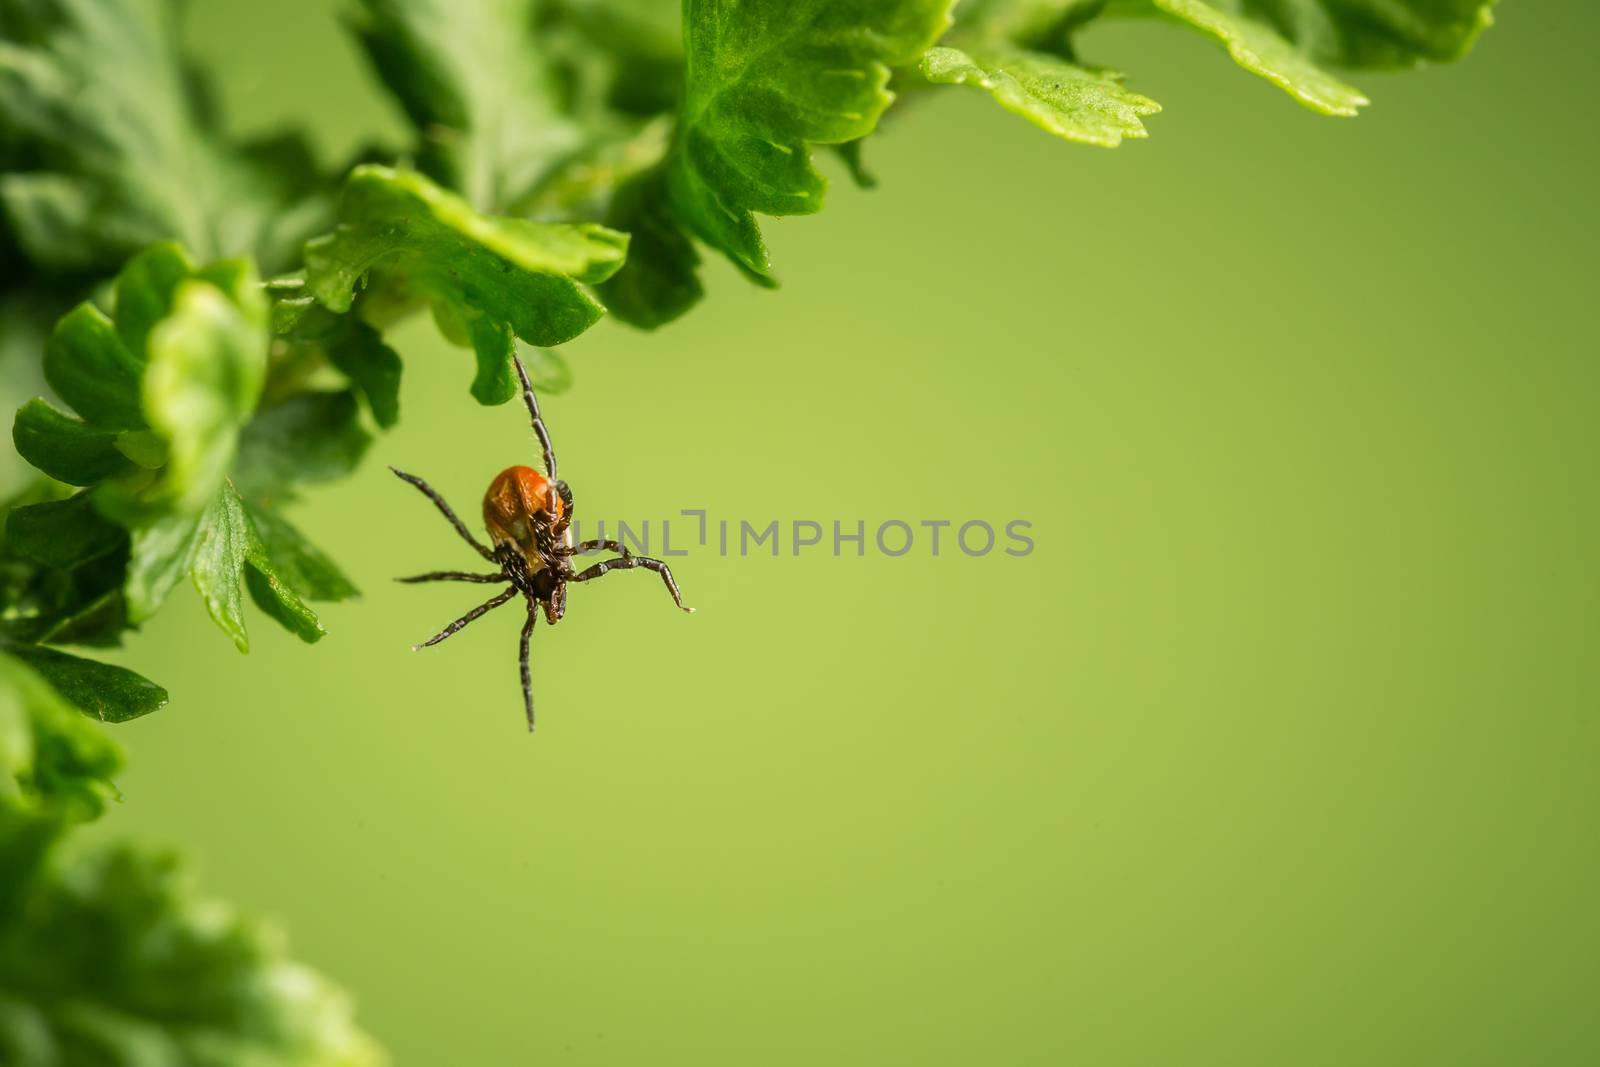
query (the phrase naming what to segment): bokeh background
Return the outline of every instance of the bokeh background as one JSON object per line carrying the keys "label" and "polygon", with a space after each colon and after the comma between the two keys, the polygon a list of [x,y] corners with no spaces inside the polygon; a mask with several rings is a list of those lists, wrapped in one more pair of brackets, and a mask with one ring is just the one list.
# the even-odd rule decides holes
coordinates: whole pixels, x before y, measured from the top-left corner
{"label": "bokeh background", "polygon": [[[479,599],[475,587],[396,587],[389,577],[473,559],[386,461],[429,476],[467,513],[497,469],[535,454],[520,408],[479,409],[466,394],[471,362],[419,323],[404,334],[403,419],[354,482],[310,499],[298,521],[350,569],[365,599],[326,610],[331,637],[309,649],[260,618],[242,659],[182,592],[124,655],[173,691],[169,709],[116,731],[131,751],[123,805],[94,832],[176,842],[198,859],[208,889],[286,921],[297,953],[345,983],[399,1064],[725,1065],[1588,1064],[1600,1058],[1595,760],[1600,733],[1593,245],[1596,12],[1591,5],[1513,3],[1463,66],[1359,81],[1377,103],[1358,121],[1320,119],[1232,65],[1208,39],[1155,24],[1093,30],[1085,49],[1164,103],[1149,140],[1109,152],[1057,143],[975,94],[949,89],[904,112],[870,148],[878,192],[836,182],[825,214],[768,226],[783,290],[762,293],[715,265],[704,307],[656,336],[606,323],[567,348],[578,385],[546,408],[584,515],[658,520],[688,506],[736,520],[1029,519],[1033,555],[686,557],[675,568],[698,615],[684,618],[642,572],[576,590],[566,623],[535,637],[540,734],[523,733],[513,608],[421,655],[409,647]],[[330,157],[400,128],[323,2],[192,4],[192,38],[222,69],[227,109],[241,130],[306,120]]]}

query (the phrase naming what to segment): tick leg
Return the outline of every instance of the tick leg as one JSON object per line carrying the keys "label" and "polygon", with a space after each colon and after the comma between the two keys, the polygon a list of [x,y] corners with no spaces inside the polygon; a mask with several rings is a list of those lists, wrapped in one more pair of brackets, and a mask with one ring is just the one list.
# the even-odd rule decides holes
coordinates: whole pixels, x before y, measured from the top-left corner
{"label": "tick leg", "polygon": [[530,642],[538,617],[536,603],[529,601],[527,619],[521,632],[520,657],[521,682],[524,695],[527,721],[529,732],[533,732],[535,727],[534,706],[531,685],[530,654]]}
{"label": "tick leg", "polygon": [[473,547],[481,556],[492,561],[497,561],[493,552],[477,541],[466,526],[453,511],[440,494],[433,489],[422,479],[391,466],[391,470],[397,476],[415,487],[430,499],[463,539]]}
{"label": "tick leg", "polygon": [[602,561],[573,576],[569,581],[582,582],[598,578],[613,570],[644,568],[659,574],[677,606],[685,612],[693,613],[694,609],[684,605],[677,585],[667,564],[657,559],[639,556],[626,555],[621,558]]}
{"label": "tick leg", "polygon": [[513,586],[451,623],[439,633],[423,643],[413,646],[414,651],[435,645],[449,637],[488,612],[502,605],[518,594],[518,590]]}
{"label": "tick leg", "polygon": [[551,482],[557,482],[557,466],[552,444],[549,434],[542,418],[531,382],[519,357],[513,352],[513,362],[522,387],[523,398],[530,414],[532,426],[542,448],[544,465]]}
{"label": "tick leg", "polygon": [[493,574],[477,574],[454,571],[440,571],[407,577],[397,578],[396,581],[409,584],[438,581],[459,581],[479,583],[502,583],[509,580],[503,571]]}
{"label": "tick leg", "polygon": [[580,542],[571,547],[570,554],[577,555],[597,551],[613,551],[627,558],[631,556],[631,552],[619,541],[607,539],[598,539]]}

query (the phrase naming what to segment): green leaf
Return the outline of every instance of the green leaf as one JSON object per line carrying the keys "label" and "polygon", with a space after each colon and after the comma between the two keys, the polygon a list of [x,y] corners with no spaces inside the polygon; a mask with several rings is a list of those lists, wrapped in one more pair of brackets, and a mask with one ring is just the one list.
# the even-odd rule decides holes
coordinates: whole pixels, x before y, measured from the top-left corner
{"label": "green leaf", "polygon": [[125,1065],[131,1067],[382,1067],[383,1053],[352,1021],[349,998],[320,975],[289,959],[276,932],[217,901],[201,897],[172,853],[139,851],[127,846],[101,846],[67,863],[54,858],[34,871],[0,865],[0,898],[16,902],[0,911],[0,1046],[10,1067],[63,1067],[67,1065]]}
{"label": "green leaf", "polygon": [[4,652],[25,664],[50,684],[54,691],[84,714],[105,722],[120,723],[137,718],[164,707],[169,700],[166,690],[133,671],[40,646],[4,643]]}
{"label": "green leaf", "polygon": [[840,144],[869,135],[893,98],[888,89],[890,67],[913,63],[949,25],[949,0],[685,0],[686,79],[678,137],[668,161],[669,194],[677,217],[705,242],[727,254],[756,280],[770,280],[769,262],[753,213],[784,215],[812,213],[821,209],[826,182],[810,163],[810,144]]}
{"label": "green leaf", "polygon": [[[121,749],[62,694],[61,689],[78,690],[95,669],[118,670],[43,649],[18,650],[8,645],[0,647],[0,838],[8,836],[3,825],[19,818],[74,821],[96,817],[115,791],[109,780],[122,766]],[[130,672],[120,672],[129,678],[100,676],[118,691],[107,696],[106,704],[115,710],[132,679],[144,682]]]}
{"label": "green leaf", "polygon": [[248,638],[243,617],[243,567],[252,539],[239,497],[230,483],[225,482],[199,516],[171,515],[133,533],[125,592],[131,621],[138,623],[152,616],[178,581],[187,576],[200,594],[210,616],[241,652],[248,652]]}
{"label": "green leaf", "polygon": [[245,508],[258,539],[260,552],[270,564],[272,570],[290,589],[307,599],[325,601],[339,601],[358,595],[358,590],[327,555],[306,540],[297,529],[273,510],[246,500]]}
{"label": "green leaf", "polygon": [[116,446],[123,433],[93,427],[56,409],[43,399],[35,398],[19,409],[14,421],[13,440],[18,453],[33,466],[54,478],[71,485],[88,486],[105,479],[128,473],[135,464]]}
{"label": "green leaf", "polygon": [[618,188],[606,223],[630,234],[628,261],[619,273],[599,287],[610,311],[621,321],[643,329],[655,329],[679,317],[703,297],[703,287],[698,276],[700,258],[690,238],[679,225],[671,209],[663,171],[656,170],[631,179]]}
{"label": "green leaf", "polygon": [[175,238],[207,259],[252,251],[273,268],[319,225],[313,201],[305,200],[305,170],[293,177],[258,147],[229,145],[201,105],[200,75],[179,49],[175,5],[159,0],[4,0],[5,39],[0,44],[0,122],[30,169],[8,166],[0,178],[0,208],[26,254],[36,263],[54,271],[109,271],[142,245]]}
{"label": "green leaf", "polygon": [[968,85],[987,90],[1001,105],[1051,133],[1073,142],[1116,148],[1124,138],[1142,138],[1148,134],[1139,118],[1160,111],[1158,104],[1123,87],[1115,75],[1092,71],[1055,57],[1002,46],[994,46],[971,55],[951,47],[936,47],[926,52],[919,70],[933,83]]}
{"label": "green leaf", "polygon": [[63,317],[52,332],[44,357],[44,374],[52,389],[86,421],[105,430],[142,429],[146,424],[139,393],[144,367],[143,353],[131,353],[122,342],[112,320],[92,304],[83,303]]}
{"label": "green leaf", "polygon": [[533,188],[555,164],[582,145],[583,130],[560,110],[558,86],[547,61],[548,51],[534,35],[539,4],[532,0],[478,0],[469,4],[443,0],[362,0],[350,23],[382,80],[396,97],[421,135],[420,169],[483,211],[506,211]]}
{"label": "green leaf", "polygon": [[347,184],[338,229],[306,246],[307,285],[321,303],[336,313],[349,311],[364,280],[375,290],[387,285],[409,298],[429,300],[444,317],[464,324],[473,340],[481,366],[473,393],[486,404],[503,402],[515,394],[503,388],[511,371],[490,365],[496,359],[509,360],[509,349],[500,340],[507,330],[532,345],[553,346],[571,339],[596,322],[604,310],[578,283],[602,282],[623,263],[628,237],[601,226],[556,224],[478,215],[462,200],[420,175],[370,165],[356,168]]}
{"label": "green leaf", "polygon": [[399,355],[383,341],[377,330],[359,320],[351,319],[347,330],[327,345],[329,359],[337,369],[348,377],[365,399],[375,421],[380,428],[387,429],[395,426],[399,416],[399,395],[402,365]]}
{"label": "green leaf", "polygon": [[118,485],[99,502],[109,514],[133,526],[163,515],[195,512],[214,496],[233,462],[241,427],[250,419],[265,380],[268,308],[247,264],[228,264],[210,268],[176,286],[171,313],[149,329],[149,356],[142,383],[142,404],[148,424],[166,445],[166,462],[156,478]]}
{"label": "green leaf", "polygon": [[246,584],[253,600],[262,611],[292,633],[307,643],[314,643],[327,634],[316,615],[275,569],[258,544],[252,544],[252,551],[247,557]]}
{"label": "green leaf", "polygon": [[8,548],[24,558],[50,567],[70,569],[112,553],[122,546],[126,538],[124,531],[101,516],[92,502],[92,493],[85,490],[66,500],[42,502],[13,508],[7,515],[5,533]]}
{"label": "green leaf", "polygon": [[1239,65],[1277,85],[1307,107],[1327,115],[1346,117],[1355,116],[1369,101],[1364,94],[1323,70],[1306,54],[1268,25],[1243,15],[1234,15],[1201,0],[1153,0],[1158,7],[1221,41]]}
{"label": "green leaf", "polygon": [[361,427],[354,393],[350,391],[302,393],[261,412],[241,434],[234,478],[239,491],[255,499],[287,499],[293,496],[293,486],[338,480],[353,473],[371,442],[371,436]]}

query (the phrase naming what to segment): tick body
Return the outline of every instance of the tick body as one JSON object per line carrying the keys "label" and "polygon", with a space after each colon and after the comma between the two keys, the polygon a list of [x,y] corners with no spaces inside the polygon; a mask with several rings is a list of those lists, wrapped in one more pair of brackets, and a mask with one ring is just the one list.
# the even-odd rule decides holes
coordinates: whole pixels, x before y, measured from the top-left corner
{"label": "tick body", "polygon": [[[399,579],[404,582],[456,581],[507,585],[505,589],[415,648],[429,647],[443,641],[483,615],[521,595],[528,614],[521,633],[520,666],[528,729],[535,727],[529,654],[532,635],[540,614],[553,626],[565,616],[567,585],[594,580],[614,570],[645,569],[658,573],[677,607],[692,614],[693,609],[685,607],[669,567],[660,560],[631,554],[621,543],[610,540],[594,540],[573,544],[570,528],[573,514],[572,494],[566,483],[558,479],[555,455],[530,382],[520,359],[513,357],[533,427],[542,449],[545,473],[528,466],[510,466],[495,477],[483,499],[483,517],[491,546],[482,545],[437,492],[420,478],[391,467],[395,474],[426,495],[467,543],[499,569],[495,573],[435,572]],[[589,551],[606,551],[619,554],[578,572],[572,565],[573,557]]]}

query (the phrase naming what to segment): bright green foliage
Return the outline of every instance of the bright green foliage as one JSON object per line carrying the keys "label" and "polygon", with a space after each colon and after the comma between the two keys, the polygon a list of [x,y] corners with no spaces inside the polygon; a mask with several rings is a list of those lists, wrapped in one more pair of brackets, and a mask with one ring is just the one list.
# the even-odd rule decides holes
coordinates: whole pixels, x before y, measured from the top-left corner
{"label": "bright green foliage", "polygon": [[174,856],[123,847],[100,848],[69,862],[0,866],[0,900],[11,901],[0,913],[0,1061],[11,1067],[79,1067],[90,1064],[168,1067],[376,1067],[385,1061],[378,1047],[352,1023],[348,998],[316,973],[288,959],[276,932],[213,900],[200,898]]}
{"label": "bright green foliage", "polygon": [[988,91],[1004,107],[1024,117],[1036,125],[1067,140],[1114,148],[1126,137],[1138,138],[1148,135],[1139,118],[1160,111],[1158,104],[1123,87],[1116,75],[1092,71],[1056,57],[1001,46],[970,55],[951,47],[931,48],[922,59],[921,72],[931,83],[971,85]]}
{"label": "bright green foliage", "polygon": [[325,307],[339,314],[350,310],[363,283],[384,297],[376,304],[391,315],[398,298],[428,300],[448,339],[474,348],[479,370],[471,391],[482,404],[502,404],[517,393],[511,365],[515,336],[533,345],[560,345],[597,322],[604,309],[579,283],[601,282],[621,266],[627,250],[627,236],[596,224],[573,225],[480,215],[461,199],[418,174],[372,165],[356,168],[346,186],[337,230],[306,245],[306,287]]}
{"label": "bright green foliage", "polygon": [[826,183],[810,162],[810,144],[843,144],[869,135],[893,98],[888,89],[891,67],[913,64],[949,24],[950,0],[685,0],[687,67],[677,138],[667,164],[667,187],[676,216],[701,240],[723,252],[756,279],[770,282],[770,263],[753,214],[783,215],[808,214],[821,210]]}

